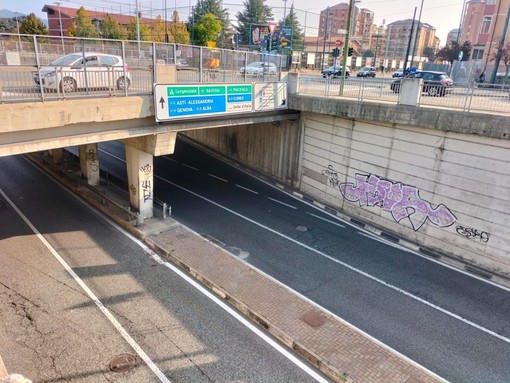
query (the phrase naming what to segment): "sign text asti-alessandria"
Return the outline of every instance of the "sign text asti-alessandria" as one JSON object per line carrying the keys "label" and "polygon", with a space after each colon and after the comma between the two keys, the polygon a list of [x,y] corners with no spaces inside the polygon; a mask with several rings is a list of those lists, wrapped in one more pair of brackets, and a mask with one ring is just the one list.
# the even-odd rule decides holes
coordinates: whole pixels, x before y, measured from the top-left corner
{"label": "sign text asti-alessandria", "polygon": [[196,84],[182,85],[154,84],[154,97],[157,122],[162,122],[180,119],[198,118],[207,116],[236,113],[247,113],[259,111],[287,108],[286,97],[286,83],[253,83],[232,84]]}

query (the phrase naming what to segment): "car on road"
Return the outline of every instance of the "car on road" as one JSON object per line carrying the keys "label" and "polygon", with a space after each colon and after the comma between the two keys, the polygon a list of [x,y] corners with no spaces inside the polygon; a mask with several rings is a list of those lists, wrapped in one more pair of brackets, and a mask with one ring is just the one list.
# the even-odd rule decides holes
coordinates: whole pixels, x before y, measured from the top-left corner
{"label": "car on road", "polygon": [[[338,78],[342,76],[342,66],[331,66],[323,71],[322,74],[323,78]],[[347,66],[346,68],[345,75],[346,78],[349,78],[350,74],[350,70]]]}
{"label": "car on road", "polygon": [[176,64],[176,70],[183,70],[190,69],[189,66],[189,65],[186,59],[177,59]]}
{"label": "car on road", "polygon": [[266,75],[275,76],[277,73],[277,68],[274,63],[266,62],[253,62],[244,67],[240,68],[240,72],[243,76],[245,74],[248,76],[261,76]]}
{"label": "car on road", "polygon": [[356,76],[359,77],[370,77],[374,78],[376,75],[376,71],[375,67],[366,66],[362,68],[359,71]]}
{"label": "car on road", "polygon": [[392,77],[393,78],[399,78],[404,77],[404,69],[402,68],[401,68],[397,69],[397,70],[393,72]]}
{"label": "car on road", "polygon": [[93,52],[88,52],[84,53],[72,53],[61,57],[51,63],[50,65],[41,67],[40,71],[34,72],[33,77],[35,84],[49,90],[59,90],[65,93],[71,93],[81,89],[115,88],[119,90],[124,90],[129,88],[131,82],[131,78],[129,68],[120,56]]}
{"label": "car on road", "polygon": [[[443,72],[433,71],[420,71],[422,70],[412,73],[404,77],[403,79],[423,79],[422,93],[426,93],[430,96],[443,96],[447,94],[452,92],[454,88],[454,82],[447,74]],[[398,78],[400,79],[393,80],[390,87],[395,93],[399,93],[401,85],[402,78]]]}

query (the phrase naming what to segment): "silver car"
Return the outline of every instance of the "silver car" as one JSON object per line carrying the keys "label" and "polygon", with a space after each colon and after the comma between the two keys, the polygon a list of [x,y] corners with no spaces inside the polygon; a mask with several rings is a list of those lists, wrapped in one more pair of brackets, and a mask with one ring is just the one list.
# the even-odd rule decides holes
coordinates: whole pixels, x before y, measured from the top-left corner
{"label": "silver car", "polygon": [[254,62],[249,64],[245,67],[240,68],[240,71],[243,76],[246,73],[247,76],[261,76],[266,75],[275,76],[277,73],[277,68],[274,63],[262,62]]}
{"label": "silver car", "polygon": [[129,71],[129,67],[125,65],[121,57],[108,54],[92,52],[84,53],[72,53],[64,56],[52,62],[49,66],[45,66],[40,69],[40,78],[39,72],[35,72],[33,76],[35,84],[49,90],[59,90],[64,93],[71,93],[81,89],[115,88],[119,90],[124,90],[129,88],[131,81],[131,77]]}

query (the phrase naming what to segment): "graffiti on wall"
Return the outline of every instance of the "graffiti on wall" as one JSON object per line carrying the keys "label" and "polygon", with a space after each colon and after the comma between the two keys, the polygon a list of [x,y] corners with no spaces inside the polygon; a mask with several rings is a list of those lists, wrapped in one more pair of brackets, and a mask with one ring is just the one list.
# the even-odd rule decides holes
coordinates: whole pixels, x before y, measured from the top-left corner
{"label": "graffiti on wall", "polygon": [[355,174],[356,183],[349,183],[349,182],[338,184],[341,193],[346,200],[353,202],[359,202],[360,206],[380,206],[385,211],[390,212],[395,221],[399,222],[405,218],[409,219],[415,231],[419,230],[425,223],[428,220],[435,225],[441,227],[447,227],[452,225],[456,221],[456,217],[445,205],[441,204],[434,208],[432,207],[430,202],[423,200],[419,195],[419,190],[415,187],[383,179],[375,175]]}
{"label": "graffiti on wall", "polygon": [[331,187],[337,187],[339,183],[339,180],[337,172],[335,172],[332,165],[328,165],[328,168],[323,170],[321,173],[322,175],[326,175],[328,177],[328,181]]}
{"label": "graffiti on wall", "polygon": [[481,232],[477,229],[461,226],[457,226],[456,231],[458,234],[468,239],[476,239],[478,238],[480,242],[485,243],[489,242],[490,234],[484,231]]}

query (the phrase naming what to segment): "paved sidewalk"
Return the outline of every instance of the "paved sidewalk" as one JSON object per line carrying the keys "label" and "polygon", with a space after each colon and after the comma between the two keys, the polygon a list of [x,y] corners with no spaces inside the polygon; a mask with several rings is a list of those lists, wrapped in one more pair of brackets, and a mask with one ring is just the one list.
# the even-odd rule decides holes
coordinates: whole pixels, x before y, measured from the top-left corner
{"label": "paved sidewalk", "polygon": [[121,207],[128,206],[128,195],[114,186],[104,184],[96,188],[99,192],[93,191],[79,175],[79,169],[71,163],[55,164],[45,156],[32,155],[32,160],[58,181],[98,208],[127,230],[142,239],[158,253],[187,272],[235,307],[336,382],[355,383],[428,383],[444,381],[390,350],[337,317],[322,311],[311,303],[269,277],[255,270],[246,263],[213,243],[185,228],[172,219],[150,219],[138,228]]}
{"label": "paved sidewalk", "polygon": [[264,328],[270,333],[337,382],[382,383],[415,383],[439,382],[443,381],[394,353],[338,318],[320,311],[317,307],[272,279],[258,272],[245,263],[198,235],[182,227],[178,227],[159,234],[151,235],[145,238],[146,243],[173,263],[186,270],[197,279]]}

